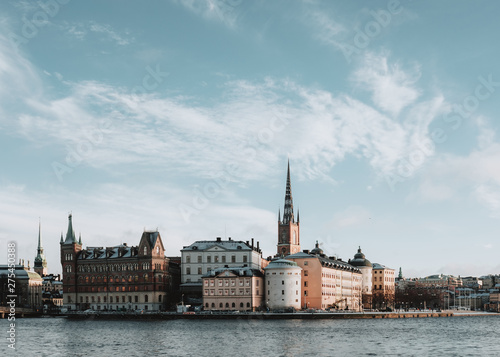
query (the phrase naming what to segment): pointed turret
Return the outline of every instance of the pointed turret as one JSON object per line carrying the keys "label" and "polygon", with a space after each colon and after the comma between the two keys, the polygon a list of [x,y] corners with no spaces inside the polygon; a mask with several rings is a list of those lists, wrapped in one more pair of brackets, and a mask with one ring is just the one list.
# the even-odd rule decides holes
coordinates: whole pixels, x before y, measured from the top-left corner
{"label": "pointed turret", "polygon": [[297,219],[297,223],[300,223],[300,212],[298,209]]}
{"label": "pointed turret", "polygon": [[279,208],[278,217],[278,222],[281,223],[281,215],[280,210]]}
{"label": "pointed turret", "polygon": [[290,171],[290,165],[288,160],[287,177],[286,187],[285,202],[284,207],[283,224],[287,224],[290,222],[294,223],[293,202],[291,186]]}
{"label": "pointed turret", "polygon": [[72,214],[69,214],[68,220],[69,220],[68,224],[68,228],[65,241],[64,240],[64,244],[68,244],[77,243],[75,235],[72,224]]}
{"label": "pointed turret", "polygon": [[63,244],[64,242],[63,238],[63,234],[61,231],[61,235],[60,244]]}
{"label": "pointed turret", "polygon": [[81,232],[79,235],[79,239],[78,244],[81,245],[82,245]]}

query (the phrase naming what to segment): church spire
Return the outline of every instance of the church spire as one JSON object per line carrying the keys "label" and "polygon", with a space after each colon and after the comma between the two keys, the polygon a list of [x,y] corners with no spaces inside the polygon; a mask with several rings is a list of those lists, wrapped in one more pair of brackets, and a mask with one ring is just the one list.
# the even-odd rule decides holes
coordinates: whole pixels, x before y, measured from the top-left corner
{"label": "church spire", "polygon": [[39,219],[38,245],[37,248],[37,254],[34,261],[34,270],[41,276],[46,275],[47,273],[47,263],[44,254],[44,250],[42,245],[41,230],[41,222]]}
{"label": "church spire", "polygon": [[287,224],[290,222],[294,223],[295,222],[293,210],[293,202],[291,186],[290,171],[290,164],[288,159],[287,177],[286,188],[286,189],[283,220],[283,224]]}

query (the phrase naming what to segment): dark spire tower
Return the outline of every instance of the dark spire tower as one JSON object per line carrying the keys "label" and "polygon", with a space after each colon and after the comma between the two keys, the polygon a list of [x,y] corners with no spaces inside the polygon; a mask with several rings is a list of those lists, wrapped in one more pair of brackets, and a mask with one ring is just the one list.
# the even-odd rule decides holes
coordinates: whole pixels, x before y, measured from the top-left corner
{"label": "dark spire tower", "polygon": [[64,298],[63,303],[66,306],[79,308],[77,285],[76,275],[77,273],[77,258],[78,254],[82,249],[81,238],[77,242],[72,223],[72,214],[69,214],[68,221],[68,227],[65,240],[63,242],[61,234],[60,251],[60,255],[62,267],[63,279],[64,284],[63,289]]}
{"label": "dark spire tower", "polygon": [[47,264],[46,259],[44,255],[44,250],[42,246],[41,231],[41,223],[39,220],[39,230],[38,239],[37,256],[35,257],[34,264],[34,269],[35,273],[37,273],[42,277],[46,275],[47,275]]}
{"label": "dark spire tower", "polygon": [[293,203],[290,174],[290,166],[288,161],[287,176],[285,198],[283,220],[279,216],[278,221],[278,235],[277,254],[283,256],[294,254],[300,251],[300,233],[298,217],[296,223],[293,210]]}

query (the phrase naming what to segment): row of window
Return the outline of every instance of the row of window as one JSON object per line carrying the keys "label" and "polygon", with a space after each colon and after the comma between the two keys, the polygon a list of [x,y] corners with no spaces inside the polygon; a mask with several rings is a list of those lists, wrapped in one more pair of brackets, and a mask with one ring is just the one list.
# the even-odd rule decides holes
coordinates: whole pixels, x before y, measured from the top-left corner
{"label": "row of window", "polygon": [[[225,307],[227,309],[229,309],[230,308],[230,304],[227,302],[226,301],[225,305],[221,302],[219,304],[219,308],[222,309]],[[210,306],[208,302],[206,303],[205,304],[205,308],[208,309],[211,307],[211,308],[215,308],[217,304],[213,303],[212,302]],[[236,305],[233,301],[231,304],[231,308],[234,308],[236,307]],[[244,308],[244,304],[242,301],[239,305],[240,308]],[[248,301],[246,304],[247,309],[248,308],[250,308],[250,304]]]}
{"label": "row of window", "polygon": [[[82,302],[89,303],[101,303],[101,298],[100,296],[94,297],[96,296],[84,296],[86,297],[80,296],[80,303],[84,303]],[[139,297],[140,296],[136,295],[133,297],[129,295],[127,300],[127,296],[123,295],[122,297],[121,295],[121,300],[122,304],[127,302],[132,304],[132,300],[134,300],[133,302],[138,303],[139,301]],[[120,296],[115,296],[117,297],[110,296],[109,299],[109,303],[120,303]],[[144,295],[143,303],[148,303],[149,301],[149,295]],[[107,303],[107,298],[105,295],[102,299],[102,303]],[[162,302],[162,295],[159,295],[159,302]],[[71,299],[69,295],[69,303]]]}
{"label": "row of window", "polygon": [[[109,283],[121,283],[128,282],[130,283],[139,281],[139,275],[133,275],[135,276],[130,275],[126,276],[118,276],[118,275],[114,277],[110,275],[109,277],[105,276],[106,275],[100,276],[78,276],[78,283],[102,283],[100,282],[107,283],[109,280]],[[156,282],[161,282],[162,280],[166,281],[168,276],[158,275],[156,277]],[[149,275],[144,273],[143,278],[144,282],[149,282]]]}
{"label": "row of window", "polygon": [[[213,260],[214,263],[226,263],[226,255],[220,255],[222,256],[215,255]],[[200,254],[199,256],[198,254],[196,262],[199,263],[203,263],[203,258]],[[185,259],[185,263],[191,263],[191,257],[190,255],[186,255]],[[204,263],[212,263],[212,256],[208,255],[206,257],[206,262]],[[231,263],[236,263],[236,257],[235,255],[231,255]],[[244,254],[243,258],[243,262],[246,263],[248,260],[248,256]]]}
{"label": "row of window", "polygon": [[[237,285],[236,283],[236,279],[218,279],[218,283],[217,284],[219,287],[226,286],[226,287],[231,286],[233,287]],[[215,279],[205,279],[204,282],[204,286],[210,286],[212,287],[216,285],[215,283]],[[242,285],[250,286],[250,279],[244,279],[246,280],[239,279],[239,286],[244,286]],[[259,286],[260,282],[260,280],[256,279],[256,286]]]}
{"label": "row of window", "polygon": [[[204,296],[212,295],[219,295],[219,296],[224,295],[228,295],[235,296],[236,294],[236,289],[230,289],[232,290],[226,289],[219,289],[217,290],[217,294],[216,293],[215,289],[205,289],[204,292]],[[251,289],[239,289],[238,291],[238,295],[251,295]],[[260,295],[260,292],[257,288],[256,293],[256,295]]]}
{"label": "row of window", "polygon": [[[108,292],[106,291],[113,292],[121,292],[144,291],[153,290],[153,286],[141,285],[131,285],[127,286],[118,286],[116,287],[112,286],[108,287],[106,286],[78,287],[78,292]],[[163,285],[156,285],[155,287],[157,291],[163,291],[164,287]],[[68,288],[68,292],[70,292],[70,288]]]}
{"label": "row of window", "polygon": [[[151,268],[151,264],[149,262],[145,262],[141,264],[137,263],[119,264],[87,264],[78,266],[78,272],[89,272],[118,271],[134,271],[142,269],[143,270],[148,270]],[[162,269],[162,264],[155,264],[155,269]]]}

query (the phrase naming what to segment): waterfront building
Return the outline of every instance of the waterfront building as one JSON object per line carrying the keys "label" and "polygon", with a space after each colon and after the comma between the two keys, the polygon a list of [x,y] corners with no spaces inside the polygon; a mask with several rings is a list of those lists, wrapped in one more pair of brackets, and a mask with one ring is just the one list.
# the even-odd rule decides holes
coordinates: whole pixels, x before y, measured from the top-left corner
{"label": "waterfront building", "polygon": [[41,222],[39,222],[38,242],[37,253],[37,254],[34,261],[34,272],[38,273],[41,277],[42,277],[48,274],[47,267],[47,262],[44,254],[44,250],[42,245],[41,230]]}
{"label": "waterfront building", "polygon": [[213,270],[224,267],[247,267],[252,269],[261,270],[262,266],[262,253],[259,246],[259,242],[255,243],[253,238],[246,242],[234,240],[230,237],[226,240],[222,240],[220,236],[215,240],[197,241],[188,246],[184,246],[181,252],[181,291],[184,296],[184,301],[194,305],[202,303],[202,280],[203,276]]}
{"label": "waterfront building", "polygon": [[286,186],[285,199],[283,215],[283,219],[281,220],[280,212],[278,212],[278,234],[277,255],[283,257],[300,252],[300,222],[299,211],[297,215],[297,222],[295,219],[293,208],[293,202],[290,175],[290,166],[288,161]]}
{"label": "waterfront building", "polygon": [[373,273],[373,287],[372,291],[373,295],[373,308],[377,309],[394,308],[395,290],[395,273],[394,269],[389,268],[383,265],[376,263],[372,263]]}
{"label": "waterfront building", "polygon": [[362,300],[363,308],[372,308],[372,298],[373,276],[373,268],[372,264],[365,256],[362,252],[360,246],[356,254],[355,254],[353,259],[348,261],[349,264],[353,266],[358,268],[361,272],[362,276],[362,291],[361,289],[362,296]]}
{"label": "waterfront building", "polygon": [[0,265],[0,306],[7,306],[7,302],[11,300],[10,295],[15,295],[16,305],[15,303],[16,309],[26,309],[41,312],[42,306],[42,279],[39,274],[29,270],[31,269],[28,261],[27,267],[24,263],[24,259],[18,263],[20,264],[14,266],[14,292],[11,291],[12,285],[9,286],[9,279],[12,279],[12,273],[8,265]]}
{"label": "waterfront building", "polygon": [[347,263],[332,256],[325,256],[317,241],[316,246],[311,252],[307,250],[287,256],[286,259],[296,262],[298,266],[302,268],[301,303],[303,308],[325,309],[360,310],[362,302],[362,272],[357,268]]}
{"label": "waterfront building", "polygon": [[164,256],[164,247],[159,231],[144,231],[138,246],[129,246],[125,243],[110,247],[88,247],[83,250],[81,236],[77,242],[72,223],[72,217],[70,213],[66,240],[61,234],[61,260],[63,275],[64,306],[70,310],[163,310],[170,303],[169,299],[172,292],[175,288],[172,283],[169,259]]}
{"label": "waterfront building", "polygon": [[265,275],[266,307],[272,310],[291,309],[301,310],[301,304],[302,268],[297,265],[297,263],[289,260],[281,259],[277,259],[270,262],[264,269]]}
{"label": "waterfront building", "polygon": [[42,299],[44,310],[44,312],[59,312],[63,304],[63,284],[61,280],[60,275],[49,274],[44,276],[43,275],[42,290]]}
{"label": "waterfront building", "polygon": [[226,267],[211,270],[202,276],[203,292],[203,304],[204,310],[221,311],[254,311],[259,310],[263,307],[264,297],[264,276],[260,270],[248,267]]}

